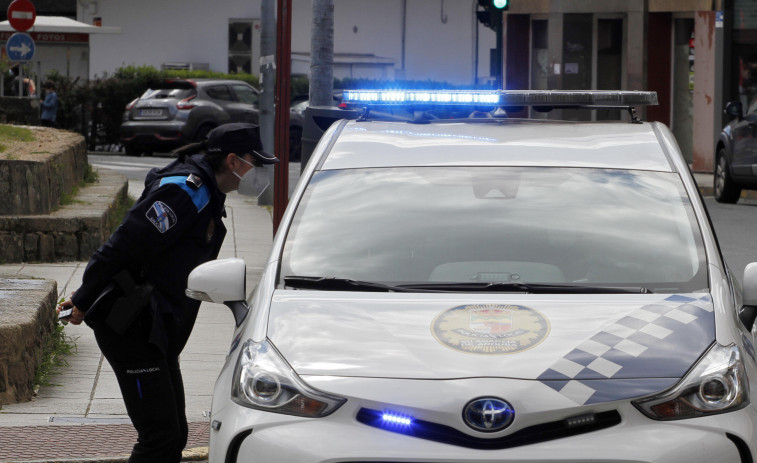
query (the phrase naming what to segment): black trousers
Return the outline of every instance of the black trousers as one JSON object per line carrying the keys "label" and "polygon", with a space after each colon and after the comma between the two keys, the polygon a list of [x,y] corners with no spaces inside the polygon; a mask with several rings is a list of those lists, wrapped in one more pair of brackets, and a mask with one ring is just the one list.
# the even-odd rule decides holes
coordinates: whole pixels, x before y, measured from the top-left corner
{"label": "black trousers", "polygon": [[187,445],[188,428],[185,410],[185,398],[182,378],[179,363],[178,354],[166,356],[158,349],[148,342],[151,324],[151,316],[146,309],[123,335],[119,335],[104,323],[97,323],[93,328],[98,345],[114,371],[126,406],[127,412],[138,434],[138,440],[129,459],[129,463],[155,462],[176,463],[180,462],[183,448]]}

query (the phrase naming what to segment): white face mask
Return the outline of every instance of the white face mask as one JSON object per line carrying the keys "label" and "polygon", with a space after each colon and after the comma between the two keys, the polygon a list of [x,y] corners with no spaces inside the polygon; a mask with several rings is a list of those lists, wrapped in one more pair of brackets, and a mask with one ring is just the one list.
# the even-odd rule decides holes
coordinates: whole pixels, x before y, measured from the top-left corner
{"label": "white face mask", "polygon": [[242,176],[233,171],[232,172],[236,177],[240,179],[240,182],[237,190],[239,194],[251,196],[260,196],[270,184],[267,173],[265,169],[261,167],[256,167],[251,163],[238,156],[238,159],[253,167]]}

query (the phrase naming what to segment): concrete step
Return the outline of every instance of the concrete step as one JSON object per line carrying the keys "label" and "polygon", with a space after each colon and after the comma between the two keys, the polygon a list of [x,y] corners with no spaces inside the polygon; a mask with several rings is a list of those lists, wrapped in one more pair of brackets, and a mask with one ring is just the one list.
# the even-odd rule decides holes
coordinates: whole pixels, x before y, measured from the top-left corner
{"label": "concrete step", "polygon": [[80,189],[70,204],[64,205],[49,214],[31,215],[0,215],[0,263],[35,262],[87,261],[93,252],[105,241],[121,220],[118,213],[127,200],[128,180],[122,175],[106,169],[97,169],[99,179],[98,183],[88,184]]}

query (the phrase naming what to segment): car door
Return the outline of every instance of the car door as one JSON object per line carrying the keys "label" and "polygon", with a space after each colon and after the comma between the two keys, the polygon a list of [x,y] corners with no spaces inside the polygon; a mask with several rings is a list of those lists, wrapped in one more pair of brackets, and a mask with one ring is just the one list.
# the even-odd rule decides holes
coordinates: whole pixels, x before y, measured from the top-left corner
{"label": "car door", "polygon": [[750,105],[744,118],[735,125],[732,132],[733,142],[733,159],[732,168],[734,176],[743,177],[752,177],[757,176],[757,98]]}
{"label": "car door", "polygon": [[230,105],[230,110],[233,110],[241,118],[236,121],[243,122],[247,122],[257,124],[259,123],[259,98],[258,91],[251,86],[242,82],[230,84],[230,86],[234,96],[235,102]]}

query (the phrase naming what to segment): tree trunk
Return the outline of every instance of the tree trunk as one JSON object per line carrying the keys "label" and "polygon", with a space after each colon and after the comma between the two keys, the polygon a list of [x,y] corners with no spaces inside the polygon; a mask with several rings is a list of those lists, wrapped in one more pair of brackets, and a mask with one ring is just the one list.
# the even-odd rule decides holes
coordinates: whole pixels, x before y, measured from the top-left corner
{"label": "tree trunk", "polygon": [[309,96],[310,106],[333,106],[333,50],[334,28],[334,5],[333,0],[313,0],[313,20],[311,28],[311,55]]}

